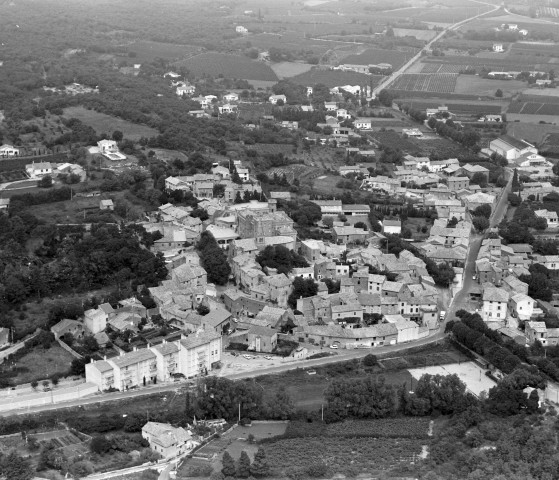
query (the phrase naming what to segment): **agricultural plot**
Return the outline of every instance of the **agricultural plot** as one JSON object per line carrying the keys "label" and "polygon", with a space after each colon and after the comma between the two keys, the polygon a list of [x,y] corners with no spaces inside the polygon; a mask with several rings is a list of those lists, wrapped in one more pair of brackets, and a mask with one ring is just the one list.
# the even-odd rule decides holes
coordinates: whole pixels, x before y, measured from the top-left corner
{"label": "agricultural plot", "polygon": [[320,83],[325,85],[330,88],[337,86],[350,85],[359,85],[364,86],[368,85],[374,87],[378,84],[383,77],[374,75],[369,75],[353,72],[346,72],[331,70],[317,69],[313,69],[305,73],[292,77],[291,81],[300,85],[315,85]]}
{"label": "agricultural plot", "polygon": [[349,437],[354,436],[364,436],[394,438],[427,438],[427,436],[430,420],[428,417],[411,418],[406,418],[369,420],[356,421],[352,420],[328,425],[326,429],[328,435]]}
{"label": "agricultural plot", "polygon": [[410,139],[405,139],[399,134],[395,132],[391,131],[386,131],[384,132],[376,132],[370,135],[377,142],[385,147],[390,148],[396,150],[398,149],[406,152],[410,154],[420,153],[420,149],[413,143],[408,140]]}
{"label": "agricultural plot", "polygon": [[[293,51],[301,51],[299,50],[311,51],[320,56],[329,50],[347,46],[347,44],[340,42],[334,42],[313,38],[306,38],[303,32],[291,32],[254,34],[250,36],[250,42],[253,46],[263,50],[266,50],[280,46],[282,50]],[[236,40],[237,44],[246,43],[246,38]]]}
{"label": "agricultural plot", "polygon": [[[494,114],[500,114],[502,111],[502,106],[499,104],[490,104],[486,102],[472,101],[461,103],[447,103],[444,99],[431,101],[425,100],[419,100],[413,99],[414,107],[419,109],[436,108],[441,105],[446,105],[452,113],[460,115]],[[403,98],[398,98],[397,101],[401,101],[403,103],[408,103],[412,101],[411,99]]]}
{"label": "agricultural plot", "polygon": [[282,62],[271,65],[271,67],[274,72],[280,79],[287,78],[302,74],[308,71],[312,68],[312,65],[304,63],[288,62]]}
{"label": "agricultural plot", "polygon": [[12,182],[15,181],[22,180],[27,178],[27,174],[24,169],[20,169],[16,170],[4,171],[0,172],[0,183]]}
{"label": "agricultural plot", "polygon": [[420,73],[428,74],[445,73],[452,73],[457,74],[469,68],[469,65],[465,64],[442,64],[431,62],[422,64],[422,68]]}
{"label": "agricultural plot", "polygon": [[138,41],[128,47],[128,52],[136,55],[132,60],[137,63],[154,60],[156,58],[162,58],[168,60],[177,60],[187,58],[200,52],[203,48],[190,45],[181,45],[150,41]]}
{"label": "agricultural plot", "polygon": [[275,167],[271,169],[267,172],[268,177],[272,178],[276,175],[280,178],[282,178],[284,174],[290,183],[296,178],[300,179],[303,176],[308,174],[315,170],[310,167],[307,167],[303,165],[289,165],[284,167]]}
{"label": "agricultural plot", "polygon": [[348,64],[365,65],[385,63],[392,65],[393,69],[397,70],[414,55],[410,52],[405,52],[394,50],[368,49],[359,55],[350,55],[344,58],[340,63]]}
{"label": "agricultural plot", "polygon": [[123,132],[125,138],[133,140],[138,140],[143,137],[149,138],[157,135],[158,131],[145,125],[136,124],[123,119],[91,110],[80,106],[76,107],[71,107],[64,109],[64,118],[76,118],[94,129],[98,134],[107,133],[111,133],[116,130]]}
{"label": "agricultural plot", "polygon": [[248,147],[247,146],[247,150],[251,150],[256,151],[258,155],[275,154],[281,154],[288,155],[293,154],[294,145],[290,144],[255,144]]}
{"label": "agricultural plot", "polygon": [[530,124],[513,122],[507,124],[507,134],[518,139],[523,139],[532,144],[554,145],[559,147],[559,126],[539,124]]}
{"label": "agricultural plot", "polygon": [[456,82],[455,93],[462,94],[484,96],[494,96],[497,89],[501,89],[505,97],[523,91],[525,87],[525,83],[517,80],[507,80],[487,79],[474,75],[459,75]]}
{"label": "agricultural plot", "polygon": [[204,53],[176,63],[175,66],[184,66],[195,75],[200,77],[207,75],[214,77],[221,75],[228,78],[269,81],[277,81],[277,76],[269,66],[261,62],[254,61],[244,56],[215,53]]}
{"label": "agricultural plot", "polygon": [[555,116],[559,115],[559,104],[554,104],[535,102],[511,102],[508,109],[507,113],[519,114],[528,115],[546,115]]}
{"label": "agricultural plot", "polygon": [[291,470],[302,470],[318,462],[324,462],[332,473],[345,473],[349,467],[359,472],[367,472],[387,470],[397,465],[410,464],[422,452],[422,444],[427,440],[412,439],[370,438],[350,438],[321,436],[323,437],[290,438],[269,442],[265,446],[266,455],[274,476],[283,477]]}
{"label": "agricultural plot", "polygon": [[553,155],[559,155],[559,133],[549,133],[545,138],[541,147],[541,150]]}
{"label": "agricultural plot", "polygon": [[389,86],[391,89],[403,91],[415,91],[441,93],[454,93],[455,88],[458,75],[454,74],[404,74],[397,78],[395,82]]}
{"label": "agricultural plot", "polygon": [[393,28],[394,35],[398,37],[404,37],[409,36],[414,37],[419,40],[429,41],[436,36],[436,32],[432,30],[407,29],[400,28]]}
{"label": "agricultural plot", "polygon": [[55,445],[55,448],[59,448],[63,450],[66,455],[72,456],[85,453],[89,450],[87,446],[82,439],[72,432],[67,430],[62,430],[60,431],[55,431],[40,433],[33,435],[33,436],[42,447],[50,442]]}
{"label": "agricultural plot", "polygon": [[253,123],[258,123],[259,119],[263,116],[272,115],[273,105],[268,103],[262,104],[254,104],[240,103],[238,107],[238,112],[239,118],[243,121],[249,121]]}

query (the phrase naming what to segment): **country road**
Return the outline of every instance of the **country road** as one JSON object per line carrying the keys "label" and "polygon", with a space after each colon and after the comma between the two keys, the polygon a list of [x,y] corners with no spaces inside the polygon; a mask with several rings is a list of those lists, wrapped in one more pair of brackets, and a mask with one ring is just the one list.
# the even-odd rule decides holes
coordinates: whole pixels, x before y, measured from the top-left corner
{"label": "country road", "polygon": [[473,0],[476,3],[482,4],[488,6],[494,7],[493,10],[479,14],[456,23],[446,28],[439,33],[431,40],[413,57],[399,69],[395,72],[394,72],[373,89],[373,95],[377,95],[381,90],[385,89],[414,64],[422,55],[422,54],[430,49],[431,45],[441,39],[447,32],[455,30],[463,25],[483,16],[494,12],[500,9],[500,5],[496,6],[485,2]]}

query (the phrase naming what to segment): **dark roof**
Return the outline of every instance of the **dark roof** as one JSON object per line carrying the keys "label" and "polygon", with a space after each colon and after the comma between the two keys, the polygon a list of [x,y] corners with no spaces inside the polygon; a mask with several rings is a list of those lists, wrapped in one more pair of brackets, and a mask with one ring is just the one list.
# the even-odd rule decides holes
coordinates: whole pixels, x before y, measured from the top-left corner
{"label": "dark roof", "polygon": [[529,144],[521,140],[519,140],[511,136],[507,135],[502,136],[498,138],[515,148],[519,149],[523,149],[530,146]]}

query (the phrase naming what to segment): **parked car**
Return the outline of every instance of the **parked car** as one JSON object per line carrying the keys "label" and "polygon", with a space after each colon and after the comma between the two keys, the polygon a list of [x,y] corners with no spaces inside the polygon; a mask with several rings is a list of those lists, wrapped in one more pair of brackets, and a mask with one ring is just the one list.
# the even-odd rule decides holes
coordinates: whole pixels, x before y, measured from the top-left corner
{"label": "parked car", "polygon": [[251,355],[245,354],[242,356],[246,359],[252,359],[253,357]]}
{"label": "parked car", "polygon": [[309,375],[316,375],[316,371],[314,370],[308,370],[307,373]]}
{"label": "parked car", "polygon": [[267,360],[271,360],[274,359],[270,356],[265,356],[263,357]]}
{"label": "parked car", "polygon": [[329,348],[333,349],[337,349],[339,348],[338,344],[333,344],[329,346],[331,347]]}
{"label": "parked car", "polygon": [[236,356],[240,355],[236,352],[230,352],[232,356],[236,357]]}

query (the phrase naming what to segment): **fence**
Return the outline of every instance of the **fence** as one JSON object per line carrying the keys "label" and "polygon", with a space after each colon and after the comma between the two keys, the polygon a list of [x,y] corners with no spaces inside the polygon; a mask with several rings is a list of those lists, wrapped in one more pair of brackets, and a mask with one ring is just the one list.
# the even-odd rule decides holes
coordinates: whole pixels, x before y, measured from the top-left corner
{"label": "fence", "polygon": [[82,358],[84,357],[74,350],[68,345],[63,341],[61,339],[57,339],[57,341],[61,347],[73,356],[78,359],[84,359]]}

